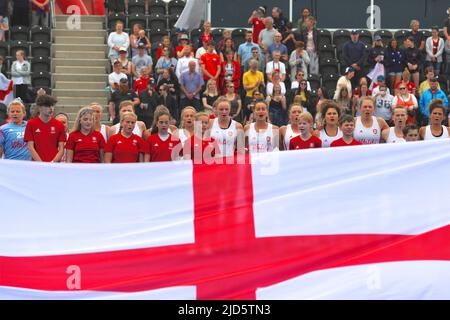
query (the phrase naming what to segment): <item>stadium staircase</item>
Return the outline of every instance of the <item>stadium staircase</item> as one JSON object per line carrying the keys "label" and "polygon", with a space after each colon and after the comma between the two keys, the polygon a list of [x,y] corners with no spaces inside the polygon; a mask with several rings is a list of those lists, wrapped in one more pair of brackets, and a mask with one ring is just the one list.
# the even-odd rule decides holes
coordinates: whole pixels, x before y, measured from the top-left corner
{"label": "stadium staircase", "polygon": [[[108,61],[106,58],[106,31],[104,27],[104,16],[81,16],[81,29],[72,30],[68,28],[68,22],[69,16],[60,15],[56,17],[56,27],[53,31],[54,44],[53,47],[53,82],[54,86],[53,95],[57,97],[58,101],[56,112],[66,112],[69,116],[71,125],[75,119],[77,111],[82,107],[87,105],[92,102],[97,102],[106,107],[109,93],[105,88],[107,81]],[[107,112],[105,112],[105,119],[102,120],[107,120]]]}

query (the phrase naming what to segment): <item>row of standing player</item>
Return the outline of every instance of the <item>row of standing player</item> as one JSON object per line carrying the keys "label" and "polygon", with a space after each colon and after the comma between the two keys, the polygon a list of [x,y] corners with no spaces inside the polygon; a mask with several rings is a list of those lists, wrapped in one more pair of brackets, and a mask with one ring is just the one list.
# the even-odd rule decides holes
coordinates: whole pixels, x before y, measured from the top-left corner
{"label": "row of standing player", "polygon": [[120,109],[121,122],[111,128],[101,124],[102,107],[95,103],[79,111],[74,128],[67,138],[64,126],[57,120],[53,118],[55,100],[49,96],[38,97],[39,116],[27,122],[23,120],[25,114],[23,105],[18,100],[11,103],[8,109],[11,122],[0,128],[0,152],[8,159],[16,159],[53,162],[109,162],[169,161],[182,158],[203,161],[207,159],[230,157],[236,154],[255,153],[262,153],[280,150],[286,150],[362,144],[373,144],[383,142],[394,143],[418,140],[440,139],[449,137],[449,129],[441,125],[444,118],[444,109],[442,101],[436,100],[430,104],[430,125],[419,129],[413,126],[407,126],[407,114],[405,108],[399,107],[394,109],[394,127],[389,128],[384,120],[374,116],[374,104],[372,98],[362,99],[362,115],[355,118],[345,115],[340,116],[340,110],[333,101],[326,101],[322,114],[323,129],[314,131],[312,115],[304,111],[300,105],[292,105],[289,111],[289,124],[280,128],[270,123],[268,107],[264,101],[256,102],[254,114],[255,121],[244,127],[232,119],[230,113],[230,104],[225,98],[216,101],[216,119],[210,119],[206,113],[197,113],[193,107],[186,107],[182,113],[182,124],[180,129],[170,125],[171,115],[166,107],[160,105],[155,112],[152,129],[146,130],[145,125],[136,119],[132,102],[122,102]]}

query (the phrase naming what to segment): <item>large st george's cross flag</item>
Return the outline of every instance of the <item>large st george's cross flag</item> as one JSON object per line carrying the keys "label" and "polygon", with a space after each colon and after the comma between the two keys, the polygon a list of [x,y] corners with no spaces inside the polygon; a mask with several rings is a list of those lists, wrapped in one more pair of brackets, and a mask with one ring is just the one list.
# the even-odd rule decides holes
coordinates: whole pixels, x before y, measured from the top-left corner
{"label": "large st george's cross flag", "polygon": [[270,159],[255,157],[250,165],[194,165],[190,162],[124,165],[74,165],[0,161],[0,299],[305,299],[411,299],[450,298],[450,214],[447,197],[450,174],[450,141],[415,143],[285,152],[268,155]]}

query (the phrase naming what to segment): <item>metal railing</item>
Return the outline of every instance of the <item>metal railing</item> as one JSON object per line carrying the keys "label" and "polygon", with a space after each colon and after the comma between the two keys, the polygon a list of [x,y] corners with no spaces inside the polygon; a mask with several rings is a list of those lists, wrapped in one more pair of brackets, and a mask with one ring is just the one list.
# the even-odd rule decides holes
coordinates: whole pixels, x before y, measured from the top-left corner
{"label": "metal railing", "polygon": [[50,0],[49,5],[50,3],[51,20],[50,25],[51,23],[51,29],[57,28],[56,27],[56,8],[55,10],[56,5],[55,0]]}

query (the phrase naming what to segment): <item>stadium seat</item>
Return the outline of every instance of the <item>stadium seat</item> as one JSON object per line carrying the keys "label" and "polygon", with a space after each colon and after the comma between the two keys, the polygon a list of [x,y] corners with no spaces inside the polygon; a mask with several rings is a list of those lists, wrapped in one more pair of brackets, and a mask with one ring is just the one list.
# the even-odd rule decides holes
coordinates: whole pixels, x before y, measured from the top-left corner
{"label": "stadium seat", "polygon": [[38,41],[47,42],[51,42],[51,32],[50,28],[41,26],[33,26],[31,29],[31,41],[33,42]]}
{"label": "stadium seat", "polygon": [[346,30],[336,30],[333,34],[333,43],[338,51],[341,51],[344,44],[351,39],[350,35],[350,31]]}
{"label": "stadium seat", "polygon": [[308,73],[308,78],[307,80],[310,84],[312,90],[318,90],[316,89],[320,88],[321,83],[321,79],[319,75],[309,74]]}
{"label": "stadium seat", "polygon": [[224,29],[222,28],[218,28],[213,30],[212,31],[212,35],[215,40],[216,44],[216,46],[222,41],[223,37],[223,33]]}
{"label": "stadium seat", "polygon": [[168,28],[170,29],[174,28],[174,27],[180,16],[180,14],[175,14],[168,16]]}
{"label": "stadium seat", "polygon": [[431,37],[431,31],[427,30],[420,30],[420,32],[424,35],[425,39],[425,40],[429,37]]}
{"label": "stadium seat", "polygon": [[334,59],[335,57],[335,50],[332,44],[321,44],[323,45],[319,45],[319,51],[318,49],[320,59]]}
{"label": "stadium seat", "polygon": [[198,41],[200,34],[204,31],[200,28],[199,28],[191,31],[190,34],[191,43],[194,47],[194,49],[197,49],[198,43]]}
{"label": "stadium seat", "polygon": [[170,34],[164,29],[151,29],[149,30],[148,31],[149,37],[152,44],[157,45],[160,43],[161,43],[162,37],[163,37]]}
{"label": "stadium seat", "polygon": [[115,30],[115,25],[117,21],[119,21],[123,22],[124,26],[126,26],[126,16],[123,14],[116,13],[109,15],[107,19],[107,25],[109,30]]}
{"label": "stadium seat", "polygon": [[43,71],[34,73],[33,74],[31,78],[32,86],[36,88],[37,87],[46,87],[50,88],[51,86],[51,74],[48,72],[44,72]]}
{"label": "stadium seat", "polygon": [[339,74],[329,74],[331,75],[327,75],[327,77],[322,77],[322,85],[327,91],[329,94],[333,93],[333,95],[336,88],[337,82],[340,76]]}
{"label": "stadium seat", "polygon": [[41,57],[43,56],[37,57],[36,56],[32,58],[31,63],[31,70],[33,73],[38,72],[50,72],[51,70],[51,63],[49,57]]}
{"label": "stadium seat", "polygon": [[181,14],[186,4],[185,1],[181,0],[173,0],[168,3],[168,14],[171,15],[177,14]]}
{"label": "stadium seat", "polygon": [[167,9],[166,4],[167,3],[162,0],[149,0],[149,13],[151,14],[155,14],[166,15],[167,13]]}
{"label": "stadium seat", "polygon": [[128,0],[128,13],[131,14],[137,14],[135,13],[141,14],[145,14],[145,0]]}
{"label": "stadium seat", "polygon": [[238,28],[240,29],[234,29],[232,32],[232,38],[234,42],[236,48],[238,48],[240,44],[244,43],[245,41],[245,37],[247,30],[242,28]]}
{"label": "stadium seat", "polygon": [[408,30],[399,30],[394,33],[394,37],[397,41],[399,46],[402,46],[403,44],[404,39],[406,38],[406,34],[408,33]]}
{"label": "stadium seat", "polygon": [[375,32],[374,35],[379,35],[382,39],[383,44],[386,46],[391,39],[393,38],[393,34],[389,31],[387,30],[379,30]]}
{"label": "stadium seat", "polygon": [[13,41],[28,41],[29,39],[29,28],[25,26],[14,26],[9,29],[10,40]]}
{"label": "stadium seat", "polygon": [[323,45],[331,45],[332,43],[332,35],[330,31],[325,29],[319,29],[318,32],[318,46],[320,47]]}
{"label": "stadium seat", "polygon": [[32,43],[31,48],[31,52],[33,56],[40,57],[38,56],[47,57],[51,57],[51,44],[47,42],[37,41],[39,42]]}
{"label": "stadium seat", "polygon": [[158,29],[165,30],[167,29],[167,20],[165,15],[157,14],[152,14],[149,16],[148,23],[148,28],[154,30]]}
{"label": "stadium seat", "polygon": [[6,42],[0,42],[0,56],[4,57],[5,59],[8,55],[9,51],[8,43]]}
{"label": "stadium seat", "polygon": [[372,46],[373,42],[373,40],[372,33],[368,30],[363,29],[359,30],[359,40],[365,44],[368,45]]}
{"label": "stadium seat", "polygon": [[136,13],[128,16],[128,28],[131,30],[133,30],[134,25],[137,24],[141,25],[145,30],[147,27],[147,16],[143,15],[145,14]]}
{"label": "stadium seat", "polygon": [[330,75],[340,74],[339,73],[339,65],[337,60],[335,59],[321,59],[319,65],[319,70],[321,75],[326,78]]}
{"label": "stadium seat", "polygon": [[16,54],[16,51],[21,50],[25,51],[26,56],[29,56],[30,52],[28,42],[24,41],[10,41],[9,54],[11,56],[15,58]]}

